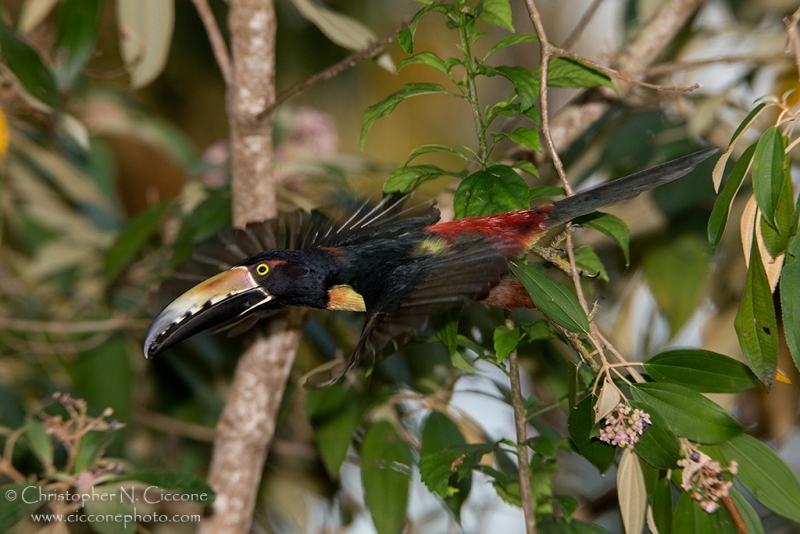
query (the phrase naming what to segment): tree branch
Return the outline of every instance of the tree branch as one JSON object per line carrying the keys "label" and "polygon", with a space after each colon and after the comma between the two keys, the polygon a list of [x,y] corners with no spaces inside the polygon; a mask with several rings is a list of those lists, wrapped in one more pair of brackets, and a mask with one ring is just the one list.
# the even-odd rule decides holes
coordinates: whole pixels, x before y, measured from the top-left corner
{"label": "tree branch", "polygon": [[514,411],[514,416],[516,431],[516,448],[518,459],[518,471],[521,503],[524,514],[526,534],[536,534],[536,521],[529,469],[529,456],[527,438],[527,422],[524,407],[524,400],[521,393],[520,374],[517,351],[513,350],[509,356],[509,374],[512,404]]}
{"label": "tree branch", "polygon": [[[258,489],[270,442],[274,434],[278,409],[288,380],[300,335],[304,315],[291,310],[252,335],[238,362],[228,398],[217,426],[215,443],[208,479],[217,494],[212,515],[201,523],[199,533],[243,534],[249,532]],[[269,0],[229,0],[229,22],[233,65],[231,80],[227,87],[227,103],[230,127],[233,210],[233,225],[241,228],[249,222],[274,218],[277,212],[271,116],[261,113],[275,102],[275,36],[276,24],[273,1]]]}
{"label": "tree branch", "polygon": [[216,20],[207,0],[192,0],[204,26],[210,42],[212,50],[221,72],[223,79],[228,86],[232,83],[232,77],[229,52]]}

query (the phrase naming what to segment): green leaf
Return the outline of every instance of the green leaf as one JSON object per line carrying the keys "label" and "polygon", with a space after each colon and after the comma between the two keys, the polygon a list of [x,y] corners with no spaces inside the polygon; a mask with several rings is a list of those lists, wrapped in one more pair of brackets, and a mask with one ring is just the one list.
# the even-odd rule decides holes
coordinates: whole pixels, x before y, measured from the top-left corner
{"label": "green leaf", "polygon": [[550,339],[560,339],[557,333],[553,331],[548,321],[541,319],[529,324],[522,324],[518,327],[522,330],[528,341],[534,341]]}
{"label": "green leaf", "polygon": [[579,453],[603,473],[613,464],[616,453],[615,448],[592,437],[595,417],[594,406],[597,400],[597,396],[591,395],[581,400],[569,413],[568,420],[569,434]]}
{"label": "green leaf", "polygon": [[777,365],[778,347],[778,336],[777,321],[773,301],[772,293],[761,258],[757,240],[753,238],[751,249],[749,266],[745,288],[741,304],[734,321],[734,326],[738,336],[740,346],[750,367],[768,389],[774,380]]}
{"label": "green leaf", "polygon": [[778,514],[795,521],[800,521],[800,481],[789,466],[768,446],[752,436],[744,434],[719,445],[723,455],[728,463],[735,460],[738,464],[738,471],[737,476],[744,486],[764,505]]}
{"label": "green leaf", "polygon": [[492,46],[484,57],[484,61],[493,53],[501,49],[527,42],[539,42],[538,36],[533,33],[513,35],[504,38],[496,44]]}
{"label": "green leaf", "polygon": [[513,33],[514,32],[512,10],[511,5],[509,0],[482,0],[478,12],[478,18],[484,21],[506,29]]}
{"label": "green leaf", "polygon": [[437,337],[444,343],[447,348],[449,353],[452,354],[456,352],[458,348],[458,319],[456,318],[447,321],[436,333]]}
{"label": "green leaf", "polygon": [[681,445],[679,439],[670,425],[659,412],[646,403],[637,401],[629,401],[630,406],[635,409],[640,409],[650,415],[651,423],[640,437],[639,442],[635,445],[634,450],[639,457],[650,465],[658,469],[673,469],[677,467],[677,460],[681,458]]}
{"label": "green leaf", "polygon": [[644,383],[631,386],[635,401],[645,402],[666,419],[678,435],[702,443],[712,444],[721,442],[741,434],[744,430],[742,425],[717,404],[696,391],[676,384],[664,383]]}
{"label": "green leaf", "polygon": [[705,512],[700,506],[700,502],[691,498],[688,493],[681,492],[673,519],[672,533],[713,534],[738,534],[736,527],[727,511],[723,507],[710,514]]}
{"label": "green leaf", "polygon": [[665,476],[658,481],[656,488],[653,494],[652,505],[652,511],[653,519],[659,534],[670,534],[672,530],[673,509],[672,505],[673,501],[672,486],[669,477]]}
{"label": "green leaf", "polygon": [[411,165],[398,167],[388,178],[383,187],[383,192],[387,194],[395,192],[403,193],[407,193],[412,191],[423,182],[436,178],[443,175],[457,176],[457,173],[443,169],[433,164],[424,164],[420,165]]}
{"label": "green leaf", "polygon": [[366,137],[373,124],[378,120],[386,117],[391,114],[400,103],[409,98],[429,94],[450,94],[446,89],[439,84],[431,83],[412,83],[406,85],[401,89],[390,95],[380,102],[367,108],[364,114],[362,128],[360,138],[360,147],[363,149]]}
{"label": "green leaf", "polygon": [[74,458],[73,469],[73,473],[77,475],[85,471],[92,471],[97,460],[111,443],[115,436],[112,430],[106,431],[92,431],[87,433],[83,436],[78,444]]}
{"label": "green leaf", "polygon": [[630,231],[623,220],[611,214],[599,212],[594,212],[574,219],[573,223],[583,227],[590,228],[597,230],[611,238],[618,244],[622,251],[625,259],[626,266],[630,264],[629,246],[630,242]]}
{"label": "green leaf", "polygon": [[33,96],[53,108],[62,109],[58,92],[53,76],[36,51],[21,39],[8,26],[0,17],[0,52],[11,70],[26,90]]}
{"label": "green leaf", "polygon": [[557,57],[550,60],[548,67],[548,87],[593,88],[591,87],[605,86],[610,88],[616,90],[615,86],[608,75],[595,68],[580,62],[571,58]]}
{"label": "green leaf", "polygon": [[495,72],[509,80],[515,87],[520,100],[520,112],[524,112],[535,105],[539,96],[539,91],[540,85],[538,77],[533,74],[530,70],[520,67],[499,66],[495,68]]}
{"label": "green leaf", "polygon": [[529,293],[535,305],[553,322],[573,332],[588,333],[590,328],[588,319],[575,296],[562,285],[531,265],[512,261],[510,264],[513,274],[518,278]]}
{"label": "green leaf", "polygon": [[494,345],[497,361],[499,363],[505,360],[508,356],[517,346],[520,340],[520,330],[517,328],[510,328],[506,325],[501,325],[495,328],[493,336]]}
{"label": "green leaf", "polygon": [[411,464],[410,454],[407,446],[400,438],[391,423],[387,421],[379,421],[371,426],[366,433],[361,448],[361,475],[366,505],[369,510],[378,534],[398,534],[402,531],[405,521],[408,498]]}
{"label": "green leaf", "polygon": [[495,143],[500,139],[507,138],[516,143],[538,152],[542,152],[542,148],[538,130],[536,128],[524,127],[519,127],[510,133],[498,132],[492,133],[492,138]]}
{"label": "green leaf", "polygon": [[780,295],[785,339],[795,364],[800,370],[800,238],[795,234],[789,243],[780,279]]}
{"label": "green leaf", "polygon": [[412,64],[423,64],[434,68],[448,75],[449,76],[452,67],[448,67],[444,60],[443,60],[433,53],[425,51],[426,52],[421,52],[403,60],[397,65],[397,72],[399,72],[405,67]]}
{"label": "green leaf", "polygon": [[[520,170],[538,179],[539,175],[538,170],[534,164],[529,161],[524,160],[520,160],[513,163],[512,168]],[[528,197],[531,198],[537,198],[535,197]]]}
{"label": "green leaf", "polygon": [[40,490],[43,494],[51,493],[44,486],[40,489],[36,488],[37,484],[30,482],[21,482],[0,486],[0,532],[8,532],[15,525],[43,506],[47,502],[43,497],[40,502],[39,495]]}
{"label": "green leaf", "polygon": [[57,13],[58,33],[56,48],[66,52],[66,58],[58,67],[55,72],[59,87],[68,89],[72,86],[93,53],[99,24],[102,4],[101,0],[65,0],[59,5]]}
{"label": "green leaf", "polygon": [[360,425],[367,406],[362,402],[356,402],[349,403],[335,416],[327,420],[316,428],[316,441],[323,464],[331,479],[337,479],[342,465],[346,457],[349,446],[357,429]]}
{"label": "green leaf", "polygon": [[455,488],[450,485],[451,477],[455,476],[456,481],[462,480],[469,475],[473,468],[477,466],[484,455],[494,450],[494,444],[466,444],[428,452],[421,455],[419,464],[421,480],[430,490],[442,497],[447,497],[455,494]]}
{"label": "green leaf", "polygon": [[546,185],[532,187],[529,192],[529,200],[546,197],[560,196],[564,196],[565,192],[563,187],[550,186]]}
{"label": "green leaf", "polygon": [[433,153],[445,153],[455,155],[465,160],[469,159],[467,155],[461,150],[448,146],[437,144],[425,144],[413,150],[409,155],[404,164],[404,166],[408,166],[408,163],[414,159],[424,154]]}
{"label": "green leaf", "polygon": [[[136,521],[130,520],[123,520],[124,517],[133,519],[134,507],[130,500],[122,496],[119,488],[101,486],[93,488],[92,494],[97,496],[86,501],[83,511],[92,531],[98,534],[133,534],[136,530]],[[161,497],[157,491],[149,490],[146,498],[151,501],[156,501]]]}
{"label": "green leaf", "polygon": [[745,129],[749,126],[752,121],[761,111],[766,105],[763,101],[750,111],[744,120],[739,124],[731,138],[729,144],[733,143]]}
{"label": "green leaf", "polygon": [[27,420],[25,435],[27,439],[30,449],[39,460],[45,468],[52,468],[54,452],[52,437],[46,433],[42,421],[36,417],[32,417]]}
{"label": "green leaf", "polygon": [[[420,453],[421,457],[451,448],[456,448],[466,445],[466,441],[455,423],[446,414],[433,410],[424,422],[421,433],[421,444]],[[451,495],[443,497],[447,505],[457,517],[464,502],[467,498],[471,489],[471,473],[459,478],[454,472],[447,480],[448,491]]]}
{"label": "green leaf", "polygon": [[[413,44],[413,39],[414,35],[410,27],[406,25],[398,34],[398,41],[403,50],[408,54],[412,54],[414,49]],[[400,68],[398,65],[398,70]]]}
{"label": "green leaf", "polygon": [[758,514],[754,508],[736,487],[731,487],[729,491],[737,508],[742,516],[746,525],[748,534],[765,534],[764,528]]}
{"label": "green leaf", "polygon": [[708,237],[709,243],[712,247],[716,247],[719,243],[727,222],[729,215],[730,207],[741,185],[752,160],[757,144],[753,144],[744,151],[744,152],[735,165],[727,181],[721,191],[715,203],[709,218],[708,227]]}
{"label": "green leaf", "polygon": [[124,481],[139,481],[149,485],[172,491],[178,494],[188,496],[189,500],[206,504],[212,503],[216,499],[216,494],[213,488],[203,479],[191,473],[175,471],[146,470],[130,473],[116,479],[115,482]]}
{"label": "green leaf", "polygon": [[453,202],[456,218],[487,215],[525,209],[529,208],[528,193],[528,187],[524,180],[510,167],[503,165],[495,165],[477,171],[463,180],[457,188]]}
{"label": "green leaf", "polygon": [[643,367],[650,377],[659,382],[670,382],[682,385],[701,392],[712,393],[732,393],[744,391],[758,386],[758,380],[746,365],[741,362],[717,353],[701,349],[674,349],[657,354],[644,362]]}
{"label": "green leaf", "polygon": [[146,209],[131,220],[120,233],[106,254],[104,269],[106,275],[110,278],[117,276],[133,259],[144,244],[156,231],[161,222],[167,214],[172,205],[173,200],[165,200]]}
{"label": "green leaf", "polygon": [[585,246],[574,250],[574,254],[576,265],[590,277],[596,277],[604,281],[608,282],[609,278],[604,265],[599,257],[591,246]]}
{"label": "green leaf", "polygon": [[685,233],[662,245],[650,249],[642,262],[646,280],[661,311],[669,321],[671,332],[676,333],[689,319],[699,305],[703,287],[707,280],[710,260],[708,246],[704,239],[693,233]]}
{"label": "green leaf", "polygon": [[775,216],[784,181],[785,139],[778,126],[772,126],[764,132],[757,144],[753,158],[752,173],[753,186],[755,198],[764,218],[771,226],[776,227]]}

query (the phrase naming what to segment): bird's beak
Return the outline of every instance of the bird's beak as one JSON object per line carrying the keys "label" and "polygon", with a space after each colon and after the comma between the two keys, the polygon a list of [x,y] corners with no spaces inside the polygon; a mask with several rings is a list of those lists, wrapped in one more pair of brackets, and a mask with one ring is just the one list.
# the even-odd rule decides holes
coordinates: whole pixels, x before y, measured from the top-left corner
{"label": "bird's beak", "polygon": [[217,275],[197,285],[170,303],[153,321],[146,334],[143,348],[145,357],[150,358],[172,346],[202,331],[246,314],[261,305],[272,300],[274,296],[256,282],[247,267],[238,266]]}

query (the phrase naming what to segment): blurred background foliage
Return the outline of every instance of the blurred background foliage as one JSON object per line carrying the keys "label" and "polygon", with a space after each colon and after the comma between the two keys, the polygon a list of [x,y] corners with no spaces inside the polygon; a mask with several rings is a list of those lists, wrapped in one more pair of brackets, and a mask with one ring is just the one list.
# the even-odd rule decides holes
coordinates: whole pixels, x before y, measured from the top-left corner
{"label": "blurred background foliage", "polygon": [[[149,293],[193,247],[230,223],[224,86],[201,22],[190,0],[174,1],[174,30],[167,42],[162,73],[133,89],[134,68],[123,59],[115,1],[31,2],[4,0],[0,104],[9,137],[0,175],[0,443],[61,391],[86,400],[92,416],[110,407],[125,427],[117,431],[107,453],[141,468],[183,470],[203,476],[209,461],[215,426],[242,341],[211,334],[199,335],[151,362],[141,358],[141,340],[151,316]],[[428,409],[448,413],[468,443],[513,435],[507,385],[490,371],[460,379],[444,346],[435,340],[409,346],[379,364],[359,396],[348,383],[310,394],[294,385],[302,373],[356,345],[362,319],[347,313],[317,313],[308,321],[266,469],[255,517],[257,531],[300,532],[369,531],[351,438],[367,413],[394,407],[416,441]],[[797,87],[797,67],[783,52],[786,35],[781,19],[798,6],[791,0],[709,0],[652,72],[671,84],[704,83],[694,94],[637,90],[630,99],[616,105],[563,157],[574,185],[623,175],[690,151],[701,137],[723,147],[758,97]],[[611,210],[631,227],[630,266],[617,246],[597,232],[579,231],[578,245],[593,245],[609,276],[585,281],[602,305],[598,320],[622,353],[637,361],[666,346],[691,345],[741,358],[733,323],[746,278],[736,229],[713,251],[706,242],[706,224],[716,196],[708,177],[714,162],[701,166],[689,177]],[[416,147],[428,143],[475,147],[474,124],[465,104],[435,96],[407,101],[398,113],[374,125],[363,152],[358,149],[363,110],[410,81],[446,82],[446,77],[411,66],[394,75],[369,60],[291,100],[278,111],[276,126],[280,208],[313,208],[344,196],[376,196],[386,177]],[[334,44],[287,0],[278,0],[277,84],[280,91],[345,57],[350,52]],[[797,386],[777,383],[768,394],[761,389],[736,396],[714,396],[758,435],[774,441],[795,471],[800,469]],[[610,56],[658,6],[658,0],[607,0],[573,49],[595,60]],[[591,465],[574,455],[564,458],[554,481],[557,492],[577,496],[582,517],[619,531],[612,477],[601,478]],[[564,346],[544,336],[519,347],[528,391],[548,405],[566,394],[568,369]],[[462,517],[467,532],[522,531],[519,511],[502,502],[493,491],[475,485]],[[419,6],[404,0],[335,0],[325,5],[356,18],[380,36]],[[55,94],[28,95],[11,58],[15,40],[28,44],[54,72]],[[453,520],[415,478],[410,517],[415,532],[444,532]],[[590,1],[540,1],[551,39],[563,42]],[[504,314],[475,305],[466,308],[461,332],[488,348]],[[415,49],[454,54],[453,37],[429,17],[418,28]],[[438,197],[445,215],[451,210],[452,179],[443,176],[422,186],[414,201]],[[499,51],[499,62],[533,68],[539,59],[535,44]],[[12,451],[14,465],[27,476],[41,467],[23,439]],[[509,84],[498,77],[482,79],[479,89],[486,103],[506,98]],[[674,62],[705,59],[722,55],[750,55],[752,60],[675,69]],[[552,409],[530,422],[541,432],[565,426],[566,414]],[[789,532],[795,527],[761,509],[768,531]],[[797,384],[797,374],[783,345],[778,366]],[[576,93],[564,88],[550,93],[553,111]],[[530,31],[522,2],[514,2],[518,31]],[[540,183],[556,184],[554,171],[542,164]],[[225,20],[226,2],[210,2],[219,21]],[[30,6],[56,5],[37,20]],[[386,50],[397,62],[406,56],[394,43]],[[431,161],[448,168],[450,155],[429,155]],[[745,200],[735,201],[730,220],[738,220]],[[508,158],[519,158],[518,148],[507,142]],[[78,18],[85,34],[74,35]]]}

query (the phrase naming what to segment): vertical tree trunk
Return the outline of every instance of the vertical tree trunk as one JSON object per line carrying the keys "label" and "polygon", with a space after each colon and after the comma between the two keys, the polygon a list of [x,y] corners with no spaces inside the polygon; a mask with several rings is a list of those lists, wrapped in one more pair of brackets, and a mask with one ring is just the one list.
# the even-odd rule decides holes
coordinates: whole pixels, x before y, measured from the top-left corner
{"label": "vertical tree trunk", "polygon": [[[298,344],[302,319],[298,314],[291,313],[270,322],[268,327],[251,338],[237,365],[230,393],[218,424],[208,482],[218,491],[212,515],[201,523],[199,532],[206,534],[217,533],[245,533],[249,531],[262,471],[276,426],[276,417]],[[233,76],[227,92],[227,106],[229,115],[234,226],[241,227],[250,222],[276,217],[276,187],[273,168],[272,120],[270,116],[259,119],[258,114],[275,101],[275,39],[276,21],[272,0],[229,0],[229,14]]]}

